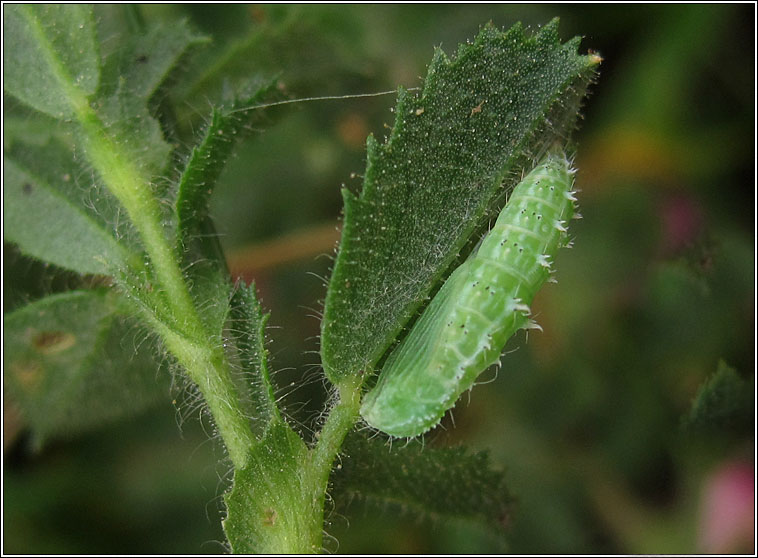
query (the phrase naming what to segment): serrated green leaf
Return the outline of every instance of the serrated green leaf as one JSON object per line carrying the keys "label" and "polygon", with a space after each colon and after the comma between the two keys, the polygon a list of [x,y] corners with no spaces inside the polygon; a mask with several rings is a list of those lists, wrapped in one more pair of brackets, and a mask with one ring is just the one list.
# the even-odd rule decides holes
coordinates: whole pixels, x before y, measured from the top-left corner
{"label": "serrated green leaf", "polygon": [[381,438],[368,439],[355,432],[345,442],[339,467],[331,474],[333,500],[338,502],[358,498],[377,505],[391,507],[433,520],[473,522],[501,534],[509,517],[512,501],[506,488],[503,473],[492,469],[487,452],[471,453],[462,447],[438,449],[413,445],[391,447]]}
{"label": "serrated green leaf", "polygon": [[683,420],[683,426],[689,430],[715,430],[724,432],[741,433],[752,431],[754,417],[754,403],[753,399],[754,389],[731,368],[724,361],[720,361],[716,372],[702,384],[693,402],[688,414]]}
{"label": "serrated green leaf", "polygon": [[265,347],[265,328],[270,314],[263,313],[255,291],[255,285],[246,286],[242,285],[234,294],[231,301],[230,331],[236,340],[235,346],[238,352],[237,356],[243,372],[240,378],[242,384],[238,392],[247,396],[251,427],[257,438],[262,438],[271,424],[280,417],[268,369],[268,352]]}
{"label": "serrated green leaf", "polygon": [[313,497],[307,486],[303,464],[307,461],[308,451],[301,438],[280,420],[273,424],[260,444],[253,449],[245,467],[235,471],[233,488],[225,497],[227,513],[223,526],[233,553],[249,554],[258,553],[313,553],[320,550],[322,512],[319,508],[319,501]]}
{"label": "serrated green leaf", "polygon": [[367,145],[367,167],[360,197],[344,190],[345,214],[341,244],[329,286],[322,325],[322,359],[328,379],[337,384],[344,377],[371,370],[468,241],[486,222],[488,212],[496,208],[506,190],[547,146],[557,140],[564,141],[574,125],[578,108],[599,57],[577,55],[578,38],[561,45],[557,35],[557,21],[553,21],[528,39],[518,24],[505,33],[486,25],[473,44],[462,45],[452,62],[439,49],[432,60],[421,96],[399,90],[395,124],[388,140],[381,145],[370,136]]}
{"label": "serrated green leaf", "polygon": [[56,139],[43,146],[16,143],[5,155],[3,200],[5,209],[4,232],[6,240],[16,243],[23,252],[34,257],[80,273],[109,274],[136,256],[129,249],[129,228],[120,206],[73,157],[72,152]]}
{"label": "serrated green leaf", "polygon": [[31,4],[13,4],[3,8],[4,54],[4,89],[21,101],[56,118],[69,118],[74,116],[78,106],[94,93],[99,83],[99,57],[91,6],[84,5]]}
{"label": "serrated green leaf", "polygon": [[119,314],[117,295],[107,290],[77,291],[47,297],[4,316],[4,379],[10,392],[19,405],[38,445],[53,436],[69,435],[97,427],[109,421],[139,412],[169,391],[167,381],[158,382],[157,365],[150,342],[144,342],[146,334]]}

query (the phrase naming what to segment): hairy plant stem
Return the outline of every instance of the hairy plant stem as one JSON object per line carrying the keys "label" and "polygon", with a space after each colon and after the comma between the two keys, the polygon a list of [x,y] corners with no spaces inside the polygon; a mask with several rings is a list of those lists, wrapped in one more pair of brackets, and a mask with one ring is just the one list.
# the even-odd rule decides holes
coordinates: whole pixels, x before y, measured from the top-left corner
{"label": "hairy plant stem", "polygon": [[253,449],[245,469],[235,473],[234,487],[226,497],[228,513],[224,527],[234,553],[295,554],[314,553],[323,550],[324,508],[330,472],[346,435],[358,420],[361,389],[359,380],[351,379],[338,387],[339,397],[332,405],[314,446],[308,448],[299,435],[289,427],[283,419],[278,417],[272,420],[261,443]]}
{"label": "hairy plant stem", "polygon": [[312,452],[310,466],[311,474],[323,481],[324,491],[335,458],[341,447],[345,437],[358,420],[359,416],[361,389],[362,382],[360,378],[351,377],[338,386],[339,400],[332,408],[319,434],[318,441]]}
{"label": "hairy plant stem", "polygon": [[[144,261],[127,263],[132,269],[125,270],[131,281],[142,274],[149,282],[134,283],[131,288],[144,305],[143,315],[203,395],[235,468],[241,470],[245,468],[252,449],[257,441],[242,410],[237,389],[231,378],[227,357],[214,332],[206,331],[179,265],[179,259],[164,231],[158,202],[149,178],[111,135],[83,92],[77,86],[31,11],[24,11],[40,43],[46,47],[43,51],[80,127],[82,144],[88,159],[107,187],[123,206],[140,237],[147,257]],[[306,530],[291,538],[284,536],[285,546],[305,547],[312,552],[320,548],[325,497],[332,465],[347,434],[358,420],[362,379],[358,376],[349,378],[338,386],[339,399],[331,409],[322,429],[317,443],[302,464],[303,491],[295,491],[286,506],[292,506]],[[286,553],[291,548],[278,548]]]}
{"label": "hairy plant stem", "polygon": [[317,509],[321,512],[318,518],[318,537],[320,542],[323,526],[324,506],[329,477],[335,460],[347,434],[355,425],[359,417],[362,379],[352,377],[338,386],[339,400],[331,409],[327,418],[318,436],[318,441],[315,447],[310,451],[310,458],[305,475],[311,490],[313,501],[318,503]]}
{"label": "hairy plant stem", "polygon": [[228,362],[222,348],[203,343],[198,343],[164,328],[161,335],[169,351],[174,355],[201,392],[205,400],[235,468],[243,468],[247,462],[250,450],[256,441],[247,419],[240,406],[239,394],[231,378]]}
{"label": "hairy plant stem", "polygon": [[251,445],[256,442],[240,406],[236,388],[230,376],[228,364],[222,348],[213,342],[214,336],[205,331],[179,266],[178,259],[163,230],[159,207],[148,180],[107,133],[103,124],[88,104],[76,103],[76,115],[81,127],[83,144],[89,159],[107,187],[124,207],[141,237],[153,274],[153,289],[159,292],[163,321],[154,315],[147,317],[154,329],[159,333],[168,349],[185,369],[204,397],[235,467],[244,467]]}
{"label": "hairy plant stem", "polygon": [[247,420],[240,407],[238,394],[229,374],[228,363],[222,349],[205,330],[180,269],[177,257],[164,234],[158,202],[150,186],[150,177],[144,175],[134,161],[108,133],[104,124],[90,105],[88,96],[79,88],[66,63],[62,60],[39,19],[31,7],[22,5],[21,10],[35,39],[40,46],[44,62],[51,71],[70,108],[71,113],[80,126],[81,140],[89,161],[100,176],[107,187],[124,207],[142,240],[149,262],[128,262],[133,269],[125,271],[135,275],[148,270],[151,283],[140,288],[157,291],[158,297],[143,293],[146,299],[160,303],[159,311],[145,312],[148,321],[161,336],[167,348],[186,369],[192,381],[198,386],[208,405],[235,467],[244,467],[251,446],[255,441]]}

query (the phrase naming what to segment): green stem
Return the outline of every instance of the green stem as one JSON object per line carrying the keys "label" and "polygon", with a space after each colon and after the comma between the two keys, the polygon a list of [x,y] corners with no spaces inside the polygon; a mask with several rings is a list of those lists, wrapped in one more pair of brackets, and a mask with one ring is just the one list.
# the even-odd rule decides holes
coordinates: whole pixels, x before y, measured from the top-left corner
{"label": "green stem", "polygon": [[151,180],[141,174],[130,157],[120,149],[108,133],[104,125],[90,105],[87,95],[77,87],[76,80],[71,76],[65,63],[60,59],[43,26],[30,7],[24,6],[21,11],[25,16],[32,32],[42,49],[45,64],[49,67],[81,128],[84,147],[91,163],[100,175],[108,188],[125,208],[142,239],[160,285],[166,292],[168,304],[182,320],[181,329],[198,337],[202,335],[202,329],[175,257],[162,231],[160,212],[156,198],[147,186]]}
{"label": "green stem", "polygon": [[206,401],[235,467],[243,467],[251,447],[255,441],[247,419],[240,408],[239,395],[230,375],[227,361],[222,349],[212,342],[213,337],[205,331],[179,267],[177,258],[163,230],[158,202],[149,187],[150,181],[143,176],[126,155],[110,137],[96,114],[89,106],[79,104],[76,108],[77,118],[81,125],[85,149],[93,166],[98,172],[106,185],[124,207],[140,235],[155,275],[156,286],[161,292],[166,311],[161,313],[171,319],[168,324],[151,316],[151,322],[163,339],[168,349],[186,370],[190,378],[198,387]]}
{"label": "green stem", "polygon": [[329,477],[333,462],[339,451],[346,435],[357,421],[360,401],[360,381],[339,385],[339,400],[332,407],[320,433],[315,447],[309,450],[299,435],[280,418],[273,419],[260,445],[255,447],[245,468],[236,472],[233,489],[226,498],[228,515],[223,525],[233,552],[246,553],[301,554],[321,551],[324,526],[324,506]]}
{"label": "green stem", "polygon": [[324,503],[329,478],[333,463],[343,443],[345,437],[355,424],[359,417],[362,378],[350,377],[339,386],[339,400],[332,408],[319,435],[317,444],[311,451],[310,461],[306,476],[312,491],[312,497],[319,502],[318,508],[321,512],[320,530],[322,528]]}
{"label": "green stem", "polygon": [[223,350],[196,343],[166,328],[160,324],[155,324],[160,332],[167,347],[175,356],[202,393],[235,468],[240,469],[245,466],[251,449],[256,441],[247,419],[241,408],[239,395],[230,375],[228,363]]}
{"label": "green stem", "polygon": [[90,161],[97,170],[106,185],[124,207],[141,237],[160,287],[164,291],[166,300],[178,322],[174,325],[191,337],[198,339],[203,337],[203,329],[175,256],[163,232],[159,207],[156,199],[149,187],[149,179],[141,174],[131,161],[108,136],[101,121],[88,105],[77,110],[77,116],[82,128],[85,147]]}

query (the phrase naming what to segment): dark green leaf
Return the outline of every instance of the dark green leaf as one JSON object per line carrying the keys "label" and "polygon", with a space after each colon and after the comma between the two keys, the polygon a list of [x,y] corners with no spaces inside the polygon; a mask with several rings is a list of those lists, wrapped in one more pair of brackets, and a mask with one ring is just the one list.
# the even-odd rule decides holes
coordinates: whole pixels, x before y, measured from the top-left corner
{"label": "dark green leaf", "polygon": [[441,50],[436,51],[420,96],[400,90],[395,124],[388,140],[382,145],[369,136],[364,184],[359,198],[344,190],[345,216],[341,245],[327,293],[322,330],[322,358],[327,375],[333,383],[348,375],[371,370],[464,247],[486,223],[487,215],[502,202],[505,190],[519,179],[524,168],[531,167],[542,150],[557,140],[564,141],[574,125],[580,103],[599,57],[577,55],[578,38],[561,45],[557,35],[557,24],[555,20],[528,39],[519,24],[504,34],[491,26],[484,27],[474,43],[461,46],[455,61],[450,61]]}
{"label": "dark green leaf", "polygon": [[129,251],[129,228],[122,209],[112,196],[95,182],[95,178],[74,158],[70,149],[56,139],[43,146],[17,144],[5,154],[3,199],[5,206],[4,234],[6,240],[16,243],[25,254],[82,273],[108,274],[134,256]]}
{"label": "dark green leaf", "polygon": [[435,520],[457,520],[477,523],[501,534],[509,519],[511,500],[505,485],[503,473],[492,469],[487,453],[470,453],[464,447],[438,449],[413,445],[390,447],[383,438],[368,439],[356,433],[349,436],[344,445],[340,466],[332,474],[334,500],[340,502],[355,497],[380,506],[390,506]]}
{"label": "dark green leaf", "polygon": [[4,54],[4,89],[21,101],[56,118],[68,118],[73,117],[79,105],[95,92],[99,82],[99,57],[91,6],[81,5],[40,4],[36,5],[12,4],[3,8]]}
{"label": "dark green leaf", "polygon": [[139,412],[168,392],[167,382],[158,382],[158,363],[145,333],[119,314],[117,295],[105,290],[69,292],[41,299],[4,317],[4,380],[32,430],[37,445],[51,436],[73,434],[99,426],[108,421]]}
{"label": "dark green leaf", "polygon": [[316,541],[320,540],[322,525],[322,512],[319,508],[319,502],[307,489],[303,464],[307,462],[308,451],[301,438],[280,420],[273,424],[260,444],[254,448],[246,466],[242,469],[235,471],[233,489],[226,495],[227,517],[222,524],[233,553],[251,554],[256,553],[312,553],[320,550]]}
{"label": "dark green leaf", "polygon": [[713,430],[738,434],[752,431],[754,417],[754,388],[738,375],[736,371],[721,360],[717,370],[700,388],[694,400],[690,411],[683,421],[685,427],[689,430]]}
{"label": "dark green leaf", "polygon": [[4,242],[2,263],[3,267],[3,312],[9,313],[34,301],[56,293],[85,289],[91,289],[110,283],[110,278],[97,275],[82,275],[36,259],[23,255],[17,246],[10,243]]}

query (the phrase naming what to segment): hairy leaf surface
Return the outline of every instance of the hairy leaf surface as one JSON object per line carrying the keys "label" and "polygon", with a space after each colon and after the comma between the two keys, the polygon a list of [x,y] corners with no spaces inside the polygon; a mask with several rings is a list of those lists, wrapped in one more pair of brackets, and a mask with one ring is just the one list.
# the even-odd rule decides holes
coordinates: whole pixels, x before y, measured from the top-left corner
{"label": "hairy leaf surface", "polygon": [[281,97],[277,91],[275,82],[269,81],[264,83],[248,86],[252,91],[236,99],[225,106],[214,108],[200,142],[191,152],[179,181],[176,203],[176,210],[179,221],[179,240],[186,243],[194,236],[202,233],[201,224],[207,219],[209,197],[235,145],[250,133],[254,124],[264,118],[264,111],[256,109],[245,110]]}
{"label": "hairy leaf surface", "polygon": [[419,96],[400,89],[395,124],[387,141],[381,144],[370,136],[367,143],[367,167],[360,197],[344,189],[345,215],[341,244],[329,286],[322,325],[322,358],[328,378],[337,384],[341,378],[372,369],[457,256],[503,200],[505,190],[520,179],[522,170],[533,166],[542,151],[556,140],[564,141],[574,125],[580,103],[599,57],[577,55],[578,38],[561,45],[557,35],[557,20],[528,38],[519,24],[504,33],[487,25],[472,44],[462,45],[453,61],[437,49]]}
{"label": "hairy leaf surface", "polygon": [[183,20],[171,26],[153,25],[142,34],[131,35],[122,47],[108,55],[104,60],[102,85],[97,94],[97,109],[100,116],[107,124],[113,137],[122,139],[121,147],[127,149],[145,177],[153,178],[165,171],[173,146],[167,142],[158,120],[154,117],[150,102],[190,47],[206,42],[205,38],[192,32]]}
{"label": "hairy leaf surface", "polygon": [[5,209],[4,238],[19,245],[23,253],[80,273],[110,274],[115,266],[119,266],[133,256],[129,249],[129,230],[123,210],[113,197],[97,183],[91,173],[75,160],[69,147],[55,139],[43,146],[16,143],[6,153],[3,176],[4,180],[3,198]]}
{"label": "hairy leaf surface", "polygon": [[[208,213],[211,194],[225,165],[235,146],[252,132],[253,126],[264,121],[267,117],[263,110],[244,110],[280,97],[274,82],[270,80],[264,83],[257,82],[248,85],[249,91],[223,106],[214,108],[198,145],[194,147],[188,157],[176,187],[175,212],[177,223],[176,243],[183,252],[193,296],[200,305],[212,300],[227,300],[232,292],[224,257],[214,225]],[[227,316],[228,306],[216,304],[203,313],[203,318],[210,331],[218,332]]]}
{"label": "hairy leaf surface", "polygon": [[76,105],[95,92],[99,82],[99,54],[91,6],[80,5],[41,4],[37,5],[13,4],[3,8],[4,57],[4,89],[23,102],[42,112],[57,118],[69,118],[75,115]]}
{"label": "hairy leaf surface", "polygon": [[[129,154],[145,180],[153,180],[166,169],[172,148],[165,140],[157,120],[148,111],[149,102],[189,46],[204,40],[191,32],[183,22],[168,28],[155,26],[143,34],[132,36],[119,48],[108,53],[101,68],[97,39],[90,9],[79,6],[15,6],[5,11],[6,59],[12,62],[5,84],[6,90],[24,103],[50,116],[73,118],[78,107],[91,103],[114,141]],[[123,209],[101,185],[99,177],[88,168],[74,134],[63,132],[64,122],[52,140],[48,131],[46,143],[29,143],[36,135],[11,133],[11,142],[6,144],[5,191],[4,200],[9,209],[5,230],[6,238],[18,244],[25,253],[82,273],[110,274],[142,250],[133,236]],[[12,66],[28,58],[35,58],[25,69]],[[30,116],[31,123],[51,120]],[[8,42],[8,32],[16,42]]]}
{"label": "hairy leaf surface", "polygon": [[4,350],[5,382],[31,428],[37,445],[54,436],[70,435],[140,411],[168,392],[167,382],[157,380],[168,375],[160,374],[152,345],[144,332],[120,313],[118,297],[105,289],[52,295],[4,316]]}

